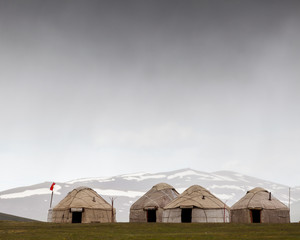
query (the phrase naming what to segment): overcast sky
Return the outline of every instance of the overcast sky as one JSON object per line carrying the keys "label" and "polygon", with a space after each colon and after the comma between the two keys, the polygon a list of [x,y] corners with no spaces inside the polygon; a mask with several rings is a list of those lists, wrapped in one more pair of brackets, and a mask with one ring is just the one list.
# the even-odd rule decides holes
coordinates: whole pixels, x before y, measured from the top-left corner
{"label": "overcast sky", "polygon": [[64,181],[78,178],[107,176],[144,171],[152,173],[187,168],[210,172],[222,170],[230,170],[293,186],[300,185],[299,163],[300,145],[300,0],[282,0],[179,0],[55,0],[43,1],[0,0],[0,159],[1,163],[0,190],[48,181]]}

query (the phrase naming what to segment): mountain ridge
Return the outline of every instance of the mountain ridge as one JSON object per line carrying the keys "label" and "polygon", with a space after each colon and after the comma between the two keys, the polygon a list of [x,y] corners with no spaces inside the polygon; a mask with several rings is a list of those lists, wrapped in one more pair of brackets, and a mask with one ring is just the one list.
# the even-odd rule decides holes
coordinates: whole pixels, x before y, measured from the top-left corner
{"label": "mountain ridge", "polygon": [[[262,187],[272,192],[272,194],[288,206],[289,200],[289,187],[285,185],[231,171],[218,171],[210,173],[187,168],[166,172],[150,173],[142,172],[126,174],[109,177],[103,177],[81,178],[64,182],[57,182],[54,189],[54,195],[52,207],[54,206],[72,190],[77,187],[82,186],[86,186],[92,188],[100,194],[106,201],[110,202],[110,197],[117,197],[115,204],[117,211],[117,221],[128,221],[130,207],[133,203],[153,186],[161,182],[165,182],[173,186],[180,193],[192,185],[200,185],[206,188],[231,207],[236,202],[249,190],[255,187]],[[10,189],[0,192],[0,212],[21,216],[46,222],[51,192],[49,188],[52,182],[44,182],[33,185]],[[290,200],[292,205],[291,217],[294,222],[300,220],[297,214],[300,210],[300,188],[296,187],[292,189],[292,196]],[[294,203],[297,208],[292,208]]]}

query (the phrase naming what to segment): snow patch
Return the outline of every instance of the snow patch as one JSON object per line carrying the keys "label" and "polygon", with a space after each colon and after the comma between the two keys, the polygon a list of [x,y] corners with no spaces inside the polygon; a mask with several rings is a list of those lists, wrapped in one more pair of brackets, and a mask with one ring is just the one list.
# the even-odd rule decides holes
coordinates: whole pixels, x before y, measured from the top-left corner
{"label": "snow patch", "polygon": [[280,185],[274,184],[270,186],[273,188],[271,189],[276,190],[280,190],[287,189],[288,192],[288,187],[278,186]]}
{"label": "snow patch", "polygon": [[97,189],[94,189],[98,194],[108,196],[119,196],[133,198],[141,196],[145,194],[144,192],[132,191],[112,190],[114,189],[101,189],[95,188]]}
{"label": "snow patch", "polygon": [[245,192],[245,189],[241,187],[234,185],[213,185],[208,188],[209,189],[217,189],[215,188],[220,189],[232,189],[239,190]]}
{"label": "snow patch", "polygon": [[[22,192],[6,194],[2,195],[0,195],[0,199],[8,199],[21,198],[28,197],[36,195],[40,195],[51,194],[51,190],[50,192],[49,188],[39,188],[41,189],[30,190],[26,190]],[[61,186],[57,185],[56,184],[53,192],[55,193],[53,194],[59,195],[62,193],[58,192],[61,188]]]}
{"label": "snow patch", "polygon": [[187,170],[182,172],[181,172],[171,175],[167,177],[168,179],[181,178],[188,176],[190,177],[186,177],[190,179],[192,178],[189,176],[196,176],[199,178],[197,178],[198,180],[211,181],[236,181],[235,179],[228,177],[215,174],[210,174],[200,173],[193,170]]}
{"label": "snow patch", "polygon": [[80,182],[89,182],[93,181],[104,182],[111,182],[116,180],[113,178],[84,178],[80,179],[72,180],[65,183],[70,184],[72,184]]}
{"label": "snow patch", "polygon": [[188,170],[186,171],[180,172],[169,176],[166,178],[170,179],[177,178],[177,177],[182,178],[185,176],[195,175],[199,175],[198,173],[192,170]]}
{"label": "snow patch", "polygon": [[142,172],[139,173],[127,174],[126,174],[119,176],[122,177],[133,177],[145,175],[148,173]]}
{"label": "snow patch", "polygon": [[155,175],[145,176],[142,175],[138,176],[133,176],[123,177],[123,179],[127,180],[131,180],[142,181],[148,179],[155,179],[164,178],[167,176],[165,175]]}
{"label": "snow patch", "polygon": [[[237,179],[238,181],[242,181],[248,183],[249,183],[251,182],[247,180],[246,177],[240,174],[236,174],[234,175],[239,177]],[[238,176],[238,175],[239,175],[240,176]]]}
{"label": "snow patch", "polygon": [[227,176],[223,176],[215,174],[213,175],[217,178],[214,180],[225,181],[231,181],[235,182],[238,181],[234,179]]}
{"label": "snow patch", "polygon": [[214,194],[215,196],[223,200],[229,200],[234,198],[234,195],[224,194]]}

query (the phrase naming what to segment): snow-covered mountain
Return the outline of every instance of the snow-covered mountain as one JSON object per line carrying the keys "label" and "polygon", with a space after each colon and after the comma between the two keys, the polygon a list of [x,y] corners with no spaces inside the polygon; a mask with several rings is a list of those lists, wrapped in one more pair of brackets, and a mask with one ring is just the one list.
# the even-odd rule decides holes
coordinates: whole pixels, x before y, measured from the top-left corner
{"label": "snow-covered mountain", "polygon": [[[129,174],[106,178],[87,178],[74,180],[63,183],[56,183],[54,190],[53,207],[70,192],[75,188],[81,186],[86,186],[92,188],[96,191],[109,202],[111,197],[115,197],[114,205],[117,210],[117,221],[127,222],[129,218],[129,211],[130,207],[134,202],[154,185],[161,182],[167,183],[173,186],[180,193],[192,185],[197,184],[206,188],[230,206],[240,199],[249,190],[255,187],[262,187],[272,192],[272,194],[287,205],[289,201],[289,187],[276,183],[229,171],[222,171],[210,173],[198,171],[190,169],[183,169],[175,171],[154,174],[144,173]],[[25,187],[16,188],[0,192],[0,212],[16,215],[37,220],[46,221],[49,207],[51,192],[49,189],[51,182],[46,182]],[[293,187],[291,193],[291,221],[300,221],[300,187]]]}

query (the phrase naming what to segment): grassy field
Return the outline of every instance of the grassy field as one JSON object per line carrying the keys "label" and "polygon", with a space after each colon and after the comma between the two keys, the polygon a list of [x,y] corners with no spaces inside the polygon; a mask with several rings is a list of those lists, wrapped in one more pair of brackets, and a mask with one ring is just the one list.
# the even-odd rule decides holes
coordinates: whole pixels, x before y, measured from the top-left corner
{"label": "grassy field", "polygon": [[259,239],[263,240],[272,239],[272,240],[281,239],[287,240],[292,239],[300,239],[300,224],[195,224],[173,224],[151,223],[125,223],[103,224],[60,224],[37,222],[26,222],[26,223],[7,221],[0,221],[0,239],[7,240],[85,240],[128,239],[151,240],[166,240],[170,239],[175,240],[190,240],[194,239],[215,240],[238,240]]}

